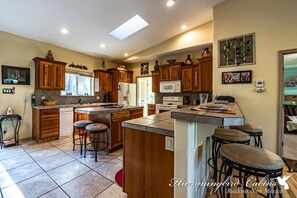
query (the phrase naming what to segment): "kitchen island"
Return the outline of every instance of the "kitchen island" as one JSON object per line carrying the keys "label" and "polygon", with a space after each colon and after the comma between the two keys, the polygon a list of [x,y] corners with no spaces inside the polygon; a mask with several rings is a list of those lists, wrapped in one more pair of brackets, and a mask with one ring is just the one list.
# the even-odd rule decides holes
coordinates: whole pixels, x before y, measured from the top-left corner
{"label": "kitchen island", "polygon": [[129,197],[141,197],[145,194],[146,197],[190,197],[204,197],[207,187],[196,187],[176,186],[170,187],[169,184],[178,180],[172,180],[173,178],[177,179],[184,184],[188,183],[208,181],[210,170],[207,165],[207,161],[211,154],[210,137],[214,133],[214,129],[219,126],[244,125],[244,117],[240,109],[237,104],[230,104],[227,108],[232,108],[234,114],[218,113],[203,111],[194,111],[189,107],[176,110],[169,112],[158,114],[123,122],[124,132],[124,184],[123,188]]}
{"label": "kitchen island", "polygon": [[80,115],[76,116],[84,119],[91,120],[94,122],[103,123],[107,125],[108,127],[109,139],[110,137],[109,144],[109,151],[112,151],[111,152],[120,148],[122,148],[123,142],[123,133],[122,122],[128,120],[138,118],[143,116],[143,107],[141,106],[123,106],[125,107],[117,108],[96,107],[82,108],[76,108],[74,112]]}

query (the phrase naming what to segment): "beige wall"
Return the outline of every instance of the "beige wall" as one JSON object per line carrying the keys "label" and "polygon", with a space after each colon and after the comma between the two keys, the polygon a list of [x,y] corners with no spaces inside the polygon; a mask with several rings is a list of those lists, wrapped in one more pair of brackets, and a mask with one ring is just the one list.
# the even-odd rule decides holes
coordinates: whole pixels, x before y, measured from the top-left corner
{"label": "beige wall", "polygon": [[[278,51],[280,50],[296,48],[297,44],[297,28],[296,24],[297,8],[297,0],[286,0],[282,1],[276,0],[248,0],[228,0],[214,8],[214,18],[213,22],[214,34],[214,52],[218,52],[217,45],[218,40],[243,34],[255,32],[256,44],[256,64],[251,66],[246,66],[223,68],[218,69],[218,53],[214,53],[213,89],[215,94],[219,95],[224,94],[229,95],[233,93],[245,116],[247,122],[258,124],[264,127],[263,143],[265,148],[275,152],[277,151],[278,95]],[[253,70],[253,84],[229,85],[221,85],[221,73],[225,71],[231,71],[234,70]],[[265,80],[265,92],[261,93],[255,92],[255,80]]]}
{"label": "beige wall", "polygon": [[136,58],[131,60],[133,63],[140,62],[157,58],[167,53],[171,53],[175,51],[182,50],[186,48],[188,48],[205,45],[208,46],[213,42],[213,39],[212,34],[213,36],[212,27],[212,23],[211,21],[188,31],[161,43],[148,49],[138,53],[129,58],[128,57],[128,61],[131,58]]}
{"label": "beige wall", "polygon": [[[31,99],[31,95],[34,90],[35,78],[35,72],[34,63],[31,59],[37,56],[40,57],[45,57],[49,49],[53,51],[55,60],[66,62],[70,65],[72,61],[76,64],[80,64],[88,66],[89,71],[100,68],[102,61],[95,57],[90,56],[86,55],[62,48],[44,43],[10,34],[5,32],[0,32],[0,65],[6,65],[30,68],[31,81],[31,85],[14,85],[15,89],[15,95],[2,94],[2,88],[11,88],[14,86],[8,85],[3,85],[0,82],[0,114],[6,114],[7,107],[11,106],[16,114],[20,114],[23,118],[23,119],[20,131],[20,138],[31,137],[32,133],[32,116]],[[115,67],[117,64],[109,61],[105,61],[107,67]],[[25,97],[28,97],[28,103],[23,102]]]}

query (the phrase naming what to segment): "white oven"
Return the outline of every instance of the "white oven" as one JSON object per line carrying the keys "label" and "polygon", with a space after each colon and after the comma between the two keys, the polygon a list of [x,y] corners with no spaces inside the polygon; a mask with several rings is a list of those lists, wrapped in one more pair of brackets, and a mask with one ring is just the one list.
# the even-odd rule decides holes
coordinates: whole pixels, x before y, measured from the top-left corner
{"label": "white oven", "polygon": [[169,97],[163,97],[163,104],[156,104],[156,113],[160,113],[168,111],[171,111],[175,109],[178,109],[178,106],[183,104],[183,97],[173,96]]}
{"label": "white oven", "polygon": [[178,81],[161,81],[160,84],[160,92],[163,93],[180,93],[181,91],[181,82],[180,80]]}

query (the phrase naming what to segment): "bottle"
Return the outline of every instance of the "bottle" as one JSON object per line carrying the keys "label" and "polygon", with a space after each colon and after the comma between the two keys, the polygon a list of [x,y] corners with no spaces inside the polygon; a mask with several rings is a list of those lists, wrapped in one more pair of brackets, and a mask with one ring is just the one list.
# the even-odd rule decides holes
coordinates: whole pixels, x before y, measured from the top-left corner
{"label": "bottle", "polygon": [[35,106],[35,101],[36,95],[35,97],[35,92],[33,92],[31,96],[31,102],[32,106]]}
{"label": "bottle", "polygon": [[193,65],[193,62],[191,58],[190,59],[190,55],[187,55],[187,58],[185,62],[186,65]]}

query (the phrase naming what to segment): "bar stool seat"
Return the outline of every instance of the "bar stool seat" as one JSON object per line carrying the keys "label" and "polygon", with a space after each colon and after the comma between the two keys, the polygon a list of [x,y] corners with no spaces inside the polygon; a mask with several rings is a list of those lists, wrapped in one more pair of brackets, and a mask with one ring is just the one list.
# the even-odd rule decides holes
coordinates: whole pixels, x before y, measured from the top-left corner
{"label": "bar stool seat", "polygon": [[219,150],[222,145],[227,144],[249,144],[250,138],[250,136],[245,133],[238,130],[232,129],[220,128],[216,128],[214,133],[212,136],[212,156],[208,161],[209,166],[214,169],[213,178],[216,182],[217,181],[218,171],[218,164],[217,160],[219,157]]}
{"label": "bar stool seat", "polygon": [[[222,159],[222,163],[221,170],[225,168],[225,180],[232,175],[233,168],[234,169],[240,172],[239,177],[242,187],[243,187],[244,197],[247,197],[248,190],[252,190],[255,192],[251,187],[246,186],[248,178],[252,175],[258,177],[262,177],[266,180],[267,186],[266,195],[263,194],[263,192],[256,192],[265,197],[275,197],[275,193],[279,193],[279,197],[282,197],[282,191],[281,187],[278,182],[277,177],[282,176],[282,170],[284,165],[282,159],[277,155],[267,150],[260,148],[248,145],[238,144],[224,144],[220,149],[220,154]],[[227,197],[230,197],[230,187],[221,189],[221,195],[225,196],[227,189]],[[219,177],[219,183],[222,178],[222,170]],[[276,185],[270,185],[272,178]],[[244,173],[243,177],[241,173]]]}
{"label": "bar stool seat", "polygon": [[249,136],[254,137],[255,142],[255,146],[258,147],[262,148],[262,142],[261,137],[263,132],[263,128],[261,126],[254,124],[243,124],[245,125],[237,126],[232,126],[228,127],[231,129],[239,130],[248,134]]}
{"label": "bar stool seat", "polygon": [[[84,145],[85,143],[85,148],[84,157],[86,157],[87,145],[93,144],[94,148],[93,150],[88,149],[90,150],[87,151],[94,151],[95,153],[95,162],[97,162],[97,153],[98,151],[107,149],[107,155],[109,154],[108,150],[109,142],[109,137],[107,129],[108,129],[108,126],[102,123],[93,123],[86,126],[86,130],[87,134],[92,134],[93,136],[93,142],[91,142],[87,144],[86,141],[86,136],[85,138]],[[100,134],[106,135],[105,141],[104,139],[99,141],[99,136]],[[102,148],[98,148],[99,146],[99,144],[104,144],[104,147]]]}
{"label": "bar stool seat", "polygon": [[[76,121],[73,125],[73,135],[72,133],[73,139],[73,152],[75,149],[75,145],[80,145],[81,153],[82,156],[83,141],[83,137],[86,135],[85,131],[85,127],[88,125],[93,123],[93,121],[89,120],[79,120],[81,121]],[[77,130],[78,132],[78,138],[75,138],[76,132]],[[76,142],[79,141],[79,143]]]}

